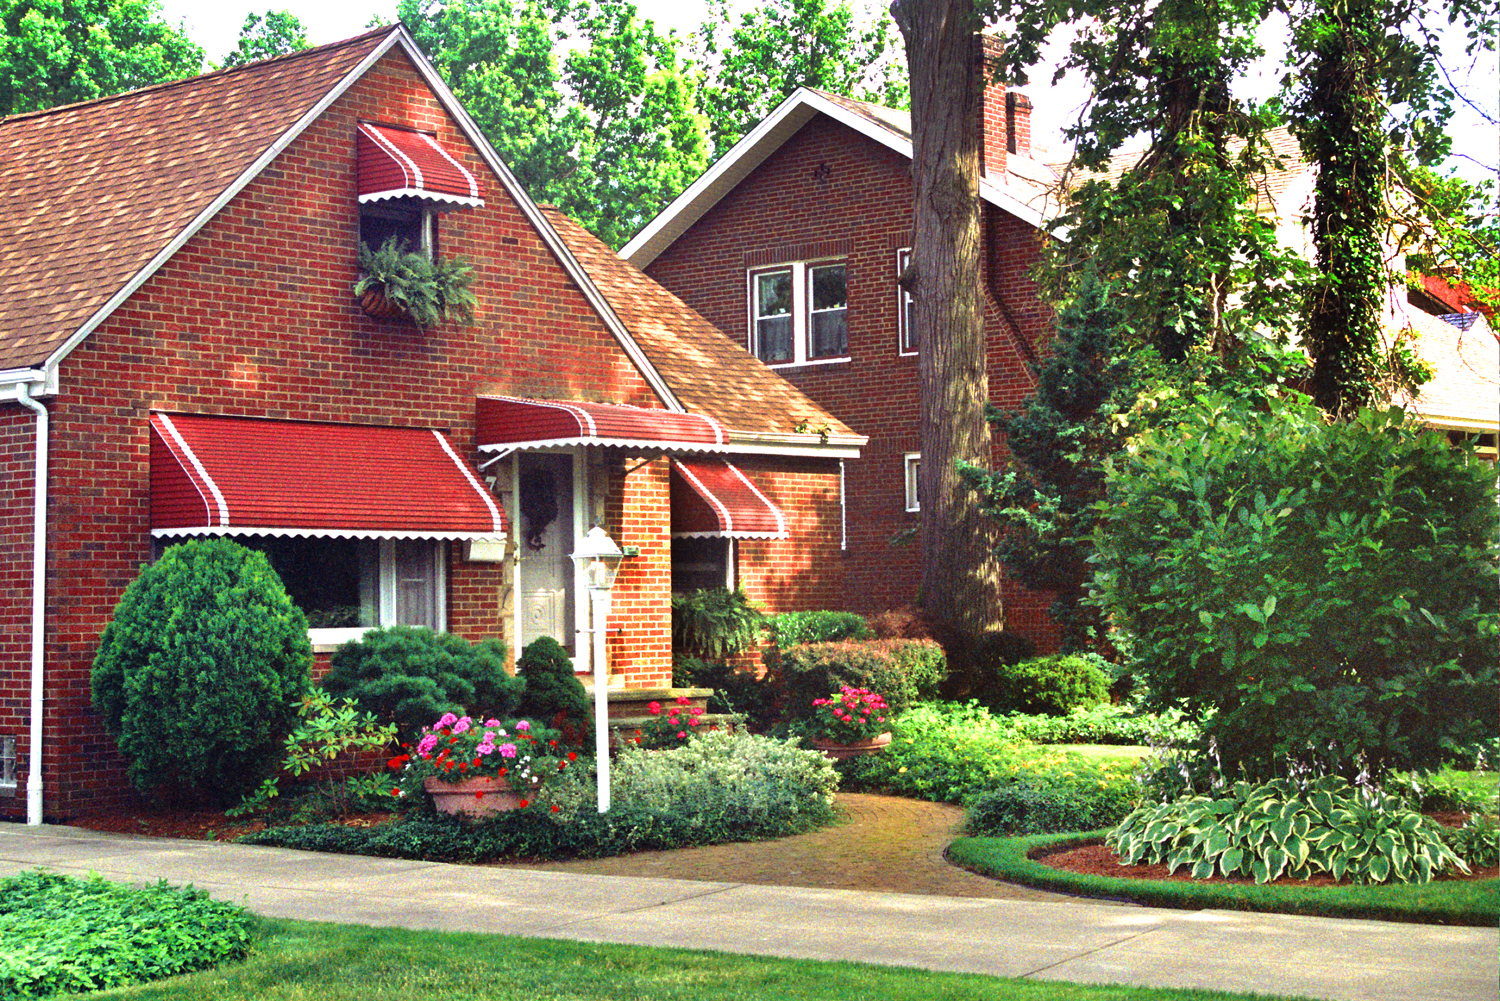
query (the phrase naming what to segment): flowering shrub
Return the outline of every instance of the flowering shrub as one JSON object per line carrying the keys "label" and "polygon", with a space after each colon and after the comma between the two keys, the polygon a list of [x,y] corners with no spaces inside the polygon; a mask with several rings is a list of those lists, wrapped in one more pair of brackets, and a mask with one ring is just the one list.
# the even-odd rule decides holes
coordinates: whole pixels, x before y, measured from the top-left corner
{"label": "flowering shrub", "polygon": [[392,792],[413,802],[427,777],[453,783],[480,777],[504,777],[517,792],[533,793],[577,761],[577,753],[562,749],[556,732],[539,727],[524,719],[503,723],[495,718],[480,722],[448,712],[424,730],[414,745],[403,744],[403,753],[392,758],[387,765],[400,776],[398,784]]}
{"label": "flowering shrub", "polygon": [[805,727],[810,737],[843,743],[853,743],[871,740],[892,729],[887,720],[889,708],[881,696],[866,689],[842,686],[840,692],[812,701],[814,710]]}
{"label": "flowering shrub", "polygon": [[681,746],[701,727],[705,731],[714,727],[703,723],[701,718],[704,712],[703,708],[691,706],[691,700],[684,695],[675,699],[676,705],[665,707],[655,700],[647,705],[651,718],[637,730],[629,742],[639,747],[647,749]]}

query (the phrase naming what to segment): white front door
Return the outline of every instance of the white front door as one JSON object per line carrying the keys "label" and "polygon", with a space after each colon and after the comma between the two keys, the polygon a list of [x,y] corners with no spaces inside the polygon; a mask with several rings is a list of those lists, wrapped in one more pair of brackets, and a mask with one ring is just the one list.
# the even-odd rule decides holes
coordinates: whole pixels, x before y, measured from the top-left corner
{"label": "white front door", "polygon": [[524,453],[518,456],[517,513],[515,528],[519,549],[520,642],[522,647],[542,636],[550,636],[566,647],[574,646],[574,566],[570,557],[575,545],[574,462],[571,453]]}

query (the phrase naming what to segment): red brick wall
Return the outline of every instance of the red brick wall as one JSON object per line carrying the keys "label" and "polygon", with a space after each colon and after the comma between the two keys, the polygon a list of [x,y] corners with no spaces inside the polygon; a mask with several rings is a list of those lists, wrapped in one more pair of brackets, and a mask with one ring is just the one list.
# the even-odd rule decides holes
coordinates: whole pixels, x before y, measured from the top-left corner
{"label": "red brick wall", "polygon": [[0,791],[0,816],[24,810],[30,715],[30,645],[32,586],[35,414],[15,403],[0,406],[0,736],[13,736],[17,739],[18,785],[12,796]]}
{"label": "red brick wall", "polygon": [[768,456],[736,457],[735,464],[787,518],[790,538],[783,540],[737,540],[736,545],[736,583],[768,613],[838,607],[842,603],[845,554],[841,547],[841,514],[839,506],[839,472],[837,460],[802,460]]}
{"label": "red brick wall", "polygon": [[[780,369],[793,383],[870,440],[859,459],[847,463],[849,553],[844,558],[844,594],[835,605],[867,613],[915,602],[920,576],[917,516],[904,511],[904,453],[920,451],[917,357],[898,354],[896,250],[910,244],[911,189],[908,160],[826,117],[817,116],[792,137],[650,265],[646,272],[736,339],[747,338],[746,271],[751,267],[836,251],[847,253],[849,362]],[[1017,408],[1031,392],[1032,384],[1018,341],[1036,347],[1044,341],[1051,320],[1027,274],[1036,259],[1035,233],[1029,226],[986,207],[990,238],[986,269],[993,300],[986,312],[991,400],[1003,407]],[[1049,599],[1007,584],[1003,595],[1009,622],[1046,648],[1056,643],[1055,631],[1043,613]]]}
{"label": "red brick wall", "polygon": [[[98,638],[123,590],[150,555],[147,414],[152,410],[446,427],[459,453],[474,458],[474,396],[489,391],[659,406],[646,384],[500,184],[458,134],[404,56],[392,54],[335,104],[63,363],[60,395],[53,401],[53,474],[50,546],[46,811],[51,818],[109,805],[123,797],[121,763],[90,708],[89,673]],[[443,254],[461,254],[476,264],[477,321],[475,327],[423,330],[365,319],[352,300],[358,230],[354,165],[356,119],[363,117],[437,129],[440,141],[483,180],[487,207],[442,215],[439,240]],[[654,576],[625,576],[617,616],[635,642],[658,642],[668,628],[666,605],[665,466],[631,475],[624,490],[661,495],[635,518],[661,518],[648,550]],[[499,603],[509,565],[467,564],[454,543],[448,600],[450,629],[473,640],[502,633]],[[26,713],[14,679],[25,675],[24,599],[30,558],[17,553],[3,572],[12,586],[4,589],[0,734]],[[27,515],[30,418],[6,407],[0,421],[0,463],[11,473],[0,496],[0,548],[12,555]],[[625,661],[631,684],[654,683],[671,670],[664,650],[651,656],[635,652]],[[647,529],[622,524],[628,541],[646,543]],[[0,799],[0,815],[11,815],[21,802]],[[647,585],[660,593],[646,601],[632,592]]]}

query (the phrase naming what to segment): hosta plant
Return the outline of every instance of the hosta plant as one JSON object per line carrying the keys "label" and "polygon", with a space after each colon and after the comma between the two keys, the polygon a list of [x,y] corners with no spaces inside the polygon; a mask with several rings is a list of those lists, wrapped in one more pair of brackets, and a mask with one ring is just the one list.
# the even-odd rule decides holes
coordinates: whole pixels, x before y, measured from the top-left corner
{"label": "hosta plant", "polygon": [[1129,814],[1105,839],[1127,865],[1145,862],[1168,865],[1170,873],[1188,867],[1194,878],[1249,877],[1262,884],[1286,876],[1303,879],[1321,873],[1358,883],[1425,882],[1447,869],[1470,871],[1444,841],[1438,825],[1377,790],[1357,788],[1338,776],[1323,776],[1302,787],[1286,778],[1255,785],[1241,781],[1217,796],[1188,796],[1164,803],[1147,803]]}

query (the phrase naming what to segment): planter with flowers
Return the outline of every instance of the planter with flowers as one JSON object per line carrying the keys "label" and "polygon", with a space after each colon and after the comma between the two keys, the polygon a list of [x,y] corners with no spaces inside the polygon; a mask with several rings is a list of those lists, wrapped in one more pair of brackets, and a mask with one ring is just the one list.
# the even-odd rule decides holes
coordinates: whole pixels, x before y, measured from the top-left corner
{"label": "planter with flowers", "polygon": [[826,698],[813,700],[813,713],[804,726],[811,745],[834,761],[879,751],[891,742],[891,727],[887,721],[890,711],[883,697],[866,689],[843,686],[840,691]]}
{"label": "planter with flowers", "polygon": [[557,734],[524,719],[505,722],[494,719],[480,721],[447,713],[424,731],[414,746],[403,745],[403,753],[387,762],[399,775],[399,785],[392,791],[399,796],[414,796],[419,789],[430,796],[438,813],[461,816],[484,817],[529,806],[546,783],[566,769],[577,756],[561,750]]}

